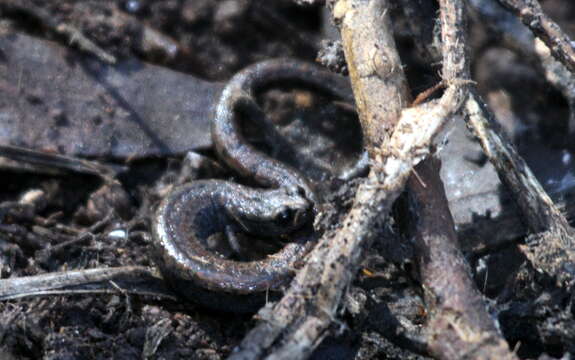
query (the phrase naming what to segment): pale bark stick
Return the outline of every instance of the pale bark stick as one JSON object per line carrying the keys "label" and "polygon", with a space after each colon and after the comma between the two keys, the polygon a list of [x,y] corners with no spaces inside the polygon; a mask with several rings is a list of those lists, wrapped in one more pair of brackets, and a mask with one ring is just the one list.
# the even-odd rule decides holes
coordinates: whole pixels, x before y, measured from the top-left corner
{"label": "pale bark stick", "polygon": [[126,287],[120,290],[125,293],[158,296],[175,299],[174,295],[164,287],[163,281],[149,268],[138,266],[128,266],[124,267],[84,269],[50,273],[32,276],[4,279],[0,281],[0,300],[7,300],[33,296],[37,296],[98,293],[107,292],[117,293],[119,288],[116,284],[122,284]]}

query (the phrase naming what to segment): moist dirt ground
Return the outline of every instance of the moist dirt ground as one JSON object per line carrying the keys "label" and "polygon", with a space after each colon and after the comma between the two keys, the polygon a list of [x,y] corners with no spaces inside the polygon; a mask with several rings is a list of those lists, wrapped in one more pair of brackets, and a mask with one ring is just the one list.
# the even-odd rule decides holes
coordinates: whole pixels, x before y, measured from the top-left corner
{"label": "moist dirt ground", "polygon": [[[66,0],[51,2],[33,0],[0,2],[0,38],[24,33],[33,41],[50,41],[70,52],[63,58],[73,67],[76,58],[114,57],[118,62],[133,59],[214,82],[227,80],[237,71],[253,63],[269,58],[290,57],[312,62],[326,46],[321,40],[335,40],[333,26],[321,6],[298,6],[293,1],[124,0],[96,1]],[[4,279],[82,269],[128,266],[154,267],[151,255],[150,219],[159,200],[175,185],[192,179],[214,177],[246,182],[222,165],[209,147],[198,149],[192,157],[168,151],[150,156],[93,157],[89,158],[120,170],[113,185],[89,174],[34,167],[22,162],[0,163],[0,277]],[[148,285],[144,278],[141,285],[108,283],[98,288],[71,289],[0,301],[0,359],[221,359],[227,357],[255,323],[254,314],[219,313],[181,298],[160,283]],[[399,199],[391,222],[380,234],[343,302],[341,314],[313,355],[313,359],[424,359],[419,343],[426,320],[426,308],[413,261],[405,200]],[[569,105],[560,92],[547,82],[538,63],[511,46],[473,11],[469,23],[473,80],[500,120],[503,127],[547,187],[567,210],[570,199],[563,194],[573,187],[573,138],[569,136]],[[327,100],[306,89],[278,88],[261,95],[260,103],[293,150],[288,151],[269,140],[259,128],[246,126],[247,137],[262,150],[305,171],[319,185],[327,204],[317,226],[325,231],[337,231],[338,221],[350,206],[360,177],[345,181],[337,177],[361,157],[361,133],[352,106]],[[477,284],[508,342],[521,358],[536,358],[544,354],[559,358],[575,353],[575,295],[556,288],[553,282],[531,268],[519,249],[525,242],[521,237],[492,248],[485,247],[478,253],[463,244]],[[399,9],[392,14],[396,38],[414,96],[437,84],[440,66],[421,56]],[[10,83],[0,77],[0,93],[2,97],[20,96],[31,108],[58,98],[59,85],[53,94],[26,86],[27,82]],[[541,4],[572,38],[575,34],[575,4],[568,0],[545,0]],[[39,123],[53,118],[56,128],[70,124],[67,104],[57,107],[48,104]],[[61,30],[65,23],[98,47],[98,51],[84,51]],[[324,126],[321,136],[304,133],[319,128],[304,123],[322,123],[333,118],[335,126]],[[141,93],[153,107],[155,99],[143,83]],[[490,227],[489,214],[477,214],[483,226]],[[483,156],[465,160],[483,167]],[[108,113],[122,112],[111,101]],[[66,141],[66,130],[58,132],[59,141]],[[37,134],[40,143],[51,134]],[[0,67],[7,55],[0,50]],[[11,106],[3,102],[0,113]],[[0,133],[7,129],[0,119]],[[429,17],[435,16],[433,2]],[[549,159],[561,159],[557,165]],[[35,71],[52,71],[39,67]]]}

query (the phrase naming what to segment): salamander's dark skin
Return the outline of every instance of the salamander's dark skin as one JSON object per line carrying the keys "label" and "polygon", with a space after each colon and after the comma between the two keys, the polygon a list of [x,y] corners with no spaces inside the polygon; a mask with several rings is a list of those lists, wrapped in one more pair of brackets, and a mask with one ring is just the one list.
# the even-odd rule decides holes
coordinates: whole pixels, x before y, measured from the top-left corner
{"label": "salamander's dark skin", "polygon": [[257,150],[244,139],[238,121],[237,112],[244,113],[256,121],[266,121],[265,116],[257,106],[255,96],[257,91],[274,84],[295,84],[313,88],[341,100],[352,102],[351,94],[348,80],[313,64],[290,59],[281,59],[262,62],[251,66],[237,73],[228,83],[224,89],[216,108],[216,114],[212,123],[212,138],[215,149],[219,157],[227,164],[245,178],[251,179],[265,187],[272,187],[297,186],[302,188],[308,198],[318,205],[318,199],[309,181],[302,173],[291,167],[272,158]]}
{"label": "salamander's dark skin", "polygon": [[246,179],[261,185],[263,189],[256,189],[224,181],[214,180],[197,181],[175,189],[164,199],[156,213],[153,226],[153,234],[157,252],[157,261],[164,276],[183,295],[210,307],[228,311],[251,311],[264,304],[269,291],[279,290],[292,276],[294,267],[314,245],[315,235],[298,235],[278,252],[263,260],[243,262],[226,259],[205,248],[206,238],[216,233],[229,233],[229,228],[272,238],[291,233],[306,224],[310,224],[313,214],[312,208],[319,206],[313,186],[304,175],[297,170],[272,158],[257,150],[243,138],[237,118],[239,114],[261,121],[266,121],[265,116],[257,106],[254,95],[260,89],[275,84],[296,83],[319,90],[343,100],[349,100],[349,86],[346,80],[314,65],[294,60],[283,59],[263,62],[249,67],[235,75],[224,88],[217,105],[212,125],[212,136],[216,152],[220,159]]}
{"label": "salamander's dark skin", "polygon": [[[311,202],[297,194],[292,194],[285,188],[269,190],[254,189],[225,181],[208,180],[193,182],[177,189],[164,199],[158,210],[154,227],[155,245],[161,249],[161,258],[158,262],[166,280],[172,283],[177,291],[191,299],[198,300],[208,306],[232,311],[252,310],[252,305],[261,305],[266,291],[276,291],[290,278],[297,261],[301,260],[314,243],[307,238],[302,238],[287,244],[277,253],[270,256],[263,260],[247,262],[228,260],[207,249],[205,245],[207,238],[217,233],[225,233],[230,225],[250,233],[269,236],[276,236],[293,231],[309,221],[311,216]],[[216,292],[211,294],[202,292],[201,288]],[[245,294],[259,294],[262,296],[250,297]],[[223,294],[234,294],[222,298]]]}

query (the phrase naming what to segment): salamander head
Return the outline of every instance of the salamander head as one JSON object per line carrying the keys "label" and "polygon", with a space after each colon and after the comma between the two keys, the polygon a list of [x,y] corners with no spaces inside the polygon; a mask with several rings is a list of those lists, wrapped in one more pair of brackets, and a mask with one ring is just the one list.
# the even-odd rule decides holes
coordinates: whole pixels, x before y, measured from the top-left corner
{"label": "salamander head", "polygon": [[303,192],[300,188],[290,187],[285,187],[278,189],[263,191],[257,202],[251,202],[249,208],[241,207],[243,211],[236,211],[229,213],[240,225],[247,232],[265,236],[271,236],[285,234],[289,233],[299,228],[311,220],[312,214],[313,203],[304,196]]}

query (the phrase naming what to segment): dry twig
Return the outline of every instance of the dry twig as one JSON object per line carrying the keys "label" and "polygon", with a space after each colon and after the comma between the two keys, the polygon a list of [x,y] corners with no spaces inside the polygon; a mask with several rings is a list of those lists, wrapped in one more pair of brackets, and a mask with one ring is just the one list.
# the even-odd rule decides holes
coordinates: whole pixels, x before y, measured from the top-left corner
{"label": "dry twig", "polygon": [[553,56],[567,67],[570,71],[575,72],[575,47],[567,35],[561,29],[558,25],[543,12],[539,3],[537,0],[498,0],[502,5],[511,11],[537,36],[549,47]]}
{"label": "dry twig", "polygon": [[4,157],[16,161],[37,165],[51,169],[72,171],[71,172],[97,176],[109,184],[116,182],[115,178],[119,172],[125,171],[126,167],[115,165],[109,166],[96,162],[63,155],[38,151],[14,146],[4,145],[0,145],[0,157]]}
{"label": "dry twig", "polygon": [[484,152],[495,167],[502,182],[506,184],[520,208],[529,229],[533,234],[529,246],[524,251],[536,268],[540,269],[557,278],[558,282],[570,285],[575,281],[575,245],[573,241],[574,232],[563,215],[555,205],[536,179],[525,162],[517,153],[496,124],[493,116],[476,92],[472,92],[466,104],[467,120],[474,134],[480,142]]}
{"label": "dry twig", "polygon": [[512,50],[520,53],[522,57],[540,63],[545,78],[556,88],[561,92],[568,102],[570,112],[569,117],[569,136],[575,135],[575,74],[570,71],[560,62],[553,57],[549,48],[540,40],[534,37],[532,33],[525,27],[515,15],[506,11],[500,4],[496,2],[477,0],[468,1],[481,17],[481,20],[486,22],[491,30],[501,37],[504,44]]}
{"label": "dry twig", "polygon": [[417,214],[415,241],[415,250],[418,261],[429,315],[426,326],[428,348],[432,355],[440,359],[516,359],[515,355],[509,351],[508,345],[499,332],[495,323],[487,311],[486,305],[471,276],[471,271],[460,249],[439,173],[440,164],[438,160],[428,159],[416,167],[417,174],[425,181],[424,185],[413,176],[408,183],[411,202]]}
{"label": "dry twig", "polygon": [[80,49],[95,56],[105,63],[114,64],[117,62],[117,58],[110,54],[89,39],[78,29],[69,24],[61,23],[54,19],[47,11],[28,0],[20,0],[16,1],[12,0],[5,0],[1,5],[13,9],[25,12],[31,15],[43,23],[45,27],[53,31],[66,37],[71,44],[75,44]]}
{"label": "dry twig", "polygon": [[[466,121],[473,134],[478,139],[489,160],[495,167],[502,182],[507,185],[519,207],[527,225],[529,231],[534,234],[530,239],[530,246],[523,250],[536,268],[540,269],[557,278],[559,282],[569,285],[575,280],[575,245],[573,241],[574,232],[563,215],[534,176],[525,162],[517,153],[514,147],[502,132],[497,124],[494,116],[482,100],[476,90],[472,92],[465,106],[467,114]],[[516,43],[524,50],[528,42],[522,34],[514,26],[515,32],[506,36],[513,35]],[[475,1],[471,1],[481,12],[492,15],[496,9],[487,9],[485,4],[479,4]],[[556,86],[563,87],[569,92],[573,92],[564,82]],[[412,29],[418,36],[422,37],[417,28]],[[428,47],[428,53],[433,55],[433,49]],[[544,67],[549,72],[550,64]],[[571,74],[566,70],[560,74]],[[571,76],[563,80],[568,82]]]}
{"label": "dry twig", "polygon": [[128,293],[175,298],[170,291],[166,290],[161,279],[148,268],[135,266],[90,269],[51,273],[33,276],[6,279],[0,280],[0,300],[16,299],[30,296],[75,294],[82,293],[117,293],[117,283],[123,283],[123,292]]}
{"label": "dry twig", "polygon": [[[506,138],[496,123],[494,116],[477,93],[473,92],[466,103],[467,119],[468,125],[481,144],[484,152],[495,167],[501,180],[508,188],[517,202],[530,232],[534,234],[528,240],[529,245],[524,251],[535,267],[553,276],[561,283],[569,285],[575,281],[575,245],[573,241],[574,232],[563,215],[538,182],[523,159],[518,155],[514,147]],[[573,95],[572,73],[561,65],[545,60],[544,50],[528,44],[526,36],[516,29],[507,36],[514,36],[513,42],[519,45],[521,51],[528,52],[526,48],[531,47],[541,59],[548,79],[565,93],[570,103]],[[518,11],[523,8],[518,15],[524,23],[533,14],[531,26],[541,26],[543,30],[548,31],[547,36],[542,38],[550,47],[549,37],[561,35],[560,29],[543,14],[537,1],[499,0],[504,6],[512,6]],[[475,4],[479,12],[492,14],[497,9],[485,9],[485,5]],[[571,116],[570,127],[574,127],[574,115],[572,111]],[[552,41],[567,41],[566,36],[558,38]],[[557,54],[558,48],[550,51],[560,60]],[[535,35],[541,35],[531,28]],[[567,62],[563,61],[564,66],[568,66]],[[523,9],[526,5],[530,9]],[[507,19],[506,23],[512,20]]]}
{"label": "dry twig", "polygon": [[[441,359],[460,359],[464,358],[485,359],[491,358],[506,359],[517,358],[509,350],[494,321],[487,312],[479,291],[475,288],[470,270],[460,249],[442,183],[439,174],[440,162],[429,159],[416,167],[417,173],[425,183],[413,177],[409,180],[408,186],[414,209],[417,213],[417,223],[415,231],[415,252],[418,259],[429,315],[426,328],[427,332],[428,348],[432,354]],[[469,79],[469,63],[466,52],[466,22],[465,3],[457,0],[441,0],[440,5],[440,15],[442,35],[443,71],[444,82],[451,83],[457,79],[464,80]]]}
{"label": "dry twig", "polygon": [[549,48],[538,39],[536,39],[534,49],[535,53],[538,57],[542,65],[546,79],[556,88],[561,92],[567,101],[569,108],[569,132],[568,136],[572,139],[575,135],[575,72],[570,71],[561,63],[552,57]]}

